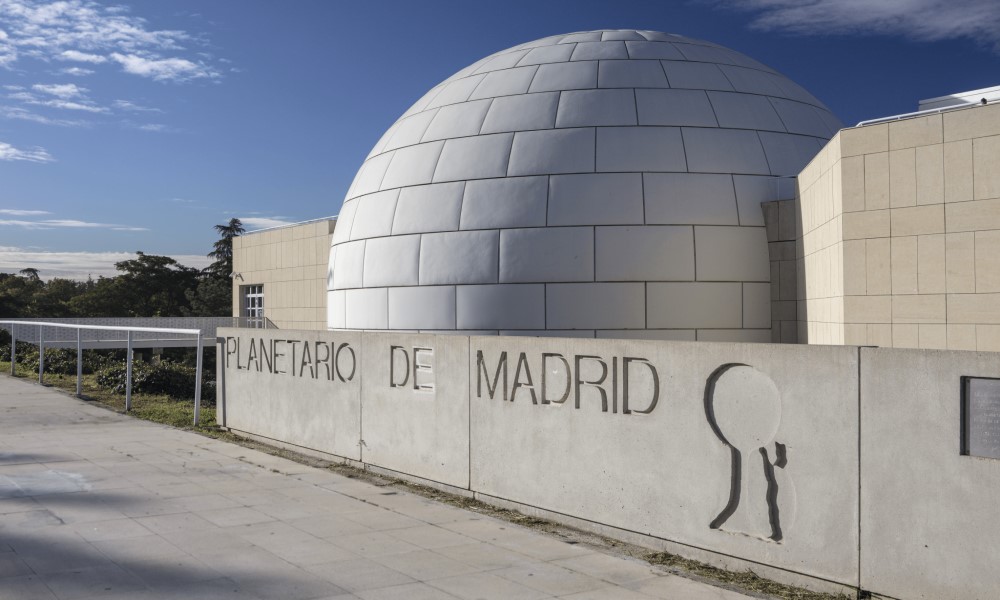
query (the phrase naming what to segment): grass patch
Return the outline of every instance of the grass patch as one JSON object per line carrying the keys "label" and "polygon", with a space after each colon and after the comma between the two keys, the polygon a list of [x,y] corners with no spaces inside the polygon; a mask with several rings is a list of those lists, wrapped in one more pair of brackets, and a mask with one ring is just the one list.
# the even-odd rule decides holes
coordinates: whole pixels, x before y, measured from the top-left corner
{"label": "grass patch", "polygon": [[644,554],[642,558],[652,564],[666,567],[668,571],[697,576],[704,579],[722,582],[739,590],[753,592],[787,600],[853,600],[852,596],[841,594],[831,594],[816,592],[782,584],[760,577],[752,571],[729,571],[689,559],[665,552],[653,552]]}
{"label": "grass patch", "polygon": [[[131,410],[127,413],[135,417],[183,429],[194,430],[205,433],[211,433],[217,430],[215,406],[210,406],[203,400],[200,409],[200,424],[196,428],[193,424],[194,406],[194,398],[176,398],[165,395],[133,393]],[[95,374],[84,374],[82,382],[82,398],[88,401],[121,413],[125,413],[125,395],[111,392],[97,385]],[[44,374],[44,384],[71,394],[76,395],[76,375]],[[18,364],[15,377],[37,381],[37,371],[29,371]],[[10,363],[0,361],[0,373],[10,375]]]}

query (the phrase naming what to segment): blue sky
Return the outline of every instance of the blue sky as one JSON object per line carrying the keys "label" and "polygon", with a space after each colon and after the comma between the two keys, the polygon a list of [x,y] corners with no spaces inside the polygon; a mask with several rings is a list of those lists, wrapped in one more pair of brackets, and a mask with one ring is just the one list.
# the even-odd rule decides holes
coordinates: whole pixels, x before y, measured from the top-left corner
{"label": "blue sky", "polygon": [[1000,4],[995,0],[703,0],[686,2],[610,0],[406,1],[124,0],[120,2],[0,0],[0,272],[36,266],[44,276],[113,274],[112,263],[137,250],[174,256],[188,266],[202,266],[215,236],[211,226],[239,216],[250,228],[335,215],[357,168],[385,129],[430,87],[483,56],[532,39],[579,30],[622,27],[665,31],[718,42],[770,65],[809,89],[848,125],[864,119],[912,111],[920,99],[1000,84]]}

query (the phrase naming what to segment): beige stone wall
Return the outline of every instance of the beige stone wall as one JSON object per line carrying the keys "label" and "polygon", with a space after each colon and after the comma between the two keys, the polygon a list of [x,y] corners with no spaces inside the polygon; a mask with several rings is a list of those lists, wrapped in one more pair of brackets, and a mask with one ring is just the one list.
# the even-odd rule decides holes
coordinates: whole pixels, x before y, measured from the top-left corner
{"label": "beige stone wall", "polygon": [[771,325],[771,343],[794,343],[798,342],[797,301],[797,288],[796,243],[799,233],[796,199],[789,199],[761,203],[766,227],[770,266]]}
{"label": "beige stone wall", "polygon": [[802,231],[800,262],[806,281],[800,287],[800,342],[1000,351],[1000,105],[985,105],[842,131],[798,177]]}
{"label": "beige stone wall", "polygon": [[797,184],[799,216],[796,252],[797,282],[797,317],[799,321],[798,334],[800,342],[818,344],[844,344],[844,294],[843,261],[845,246],[842,234],[843,228],[841,140],[838,133],[799,175]]}
{"label": "beige stone wall", "polygon": [[280,328],[322,330],[327,329],[326,300],[327,272],[331,237],[335,226],[335,219],[322,220],[246,234],[234,239],[234,272],[239,274],[233,281],[233,316],[243,316],[241,290],[243,286],[261,284],[264,288],[264,314]]}

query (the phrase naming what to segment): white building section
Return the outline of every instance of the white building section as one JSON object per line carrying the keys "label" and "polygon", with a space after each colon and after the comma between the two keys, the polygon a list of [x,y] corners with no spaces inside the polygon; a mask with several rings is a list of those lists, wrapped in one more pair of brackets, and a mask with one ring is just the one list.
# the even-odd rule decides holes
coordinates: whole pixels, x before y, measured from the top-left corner
{"label": "white building section", "polygon": [[360,169],[346,196],[330,246],[327,311],[329,328],[695,340],[771,341],[768,246],[760,203],[794,198],[794,178],[842,124],[824,105],[794,82],[751,58],[712,43],[651,31],[615,30],[553,36],[498,52],[473,64],[431,89],[382,136]]}

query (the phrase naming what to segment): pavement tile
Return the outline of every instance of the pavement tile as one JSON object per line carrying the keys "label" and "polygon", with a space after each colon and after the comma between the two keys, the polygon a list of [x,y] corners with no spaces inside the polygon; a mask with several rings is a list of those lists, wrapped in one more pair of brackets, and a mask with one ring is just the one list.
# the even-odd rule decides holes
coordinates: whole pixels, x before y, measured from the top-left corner
{"label": "pavement tile", "polygon": [[347,519],[365,526],[372,530],[381,531],[415,527],[425,524],[424,522],[407,516],[396,513],[386,509],[378,508],[374,508],[370,510],[348,513],[343,516]]}
{"label": "pavement tile", "polygon": [[174,533],[211,530],[218,526],[195,513],[186,512],[146,517],[139,517],[134,520],[157,534],[167,536]]}
{"label": "pavement tile", "polygon": [[93,546],[106,556],[118,563],[129,560],[160,560],[184,554],[182,550],[159,535],[150,535],[141,537],[94,542]]}
{"label": "pavement tile", "polygon": [[201,496],[210,494],[214,491],[207,485],[203,485],[184,480],[183,482],[162,485],[146,486],[142,486],[157,498],[166,499],[182,497]]}
{"label": "pavement tile", "polygon": [[262,546],[277,556],[293,564],[305,567],[317,564],[354,559],[357,555],[341,547],[327,541],[316,538],[296,541],[291,543],[278,545],[270,544]]}
{"label": "pavement tile", "polygon": [[493,572],[493,574],[554,596],[559,596],[595,590],[607,587],[607,583],[584,574],[550,563],[531,562],[510,567]]}
{"label": "pavement tile", "polygon": [[126,570],[140,580],[147,586],[155,590],[169,590],[179,583],[187,583],[216,580],[224,575],[211,566],[209,562],[184,554],[178,554],[153,560],[125,560],[118,563]]}
{"label": "pavement tile", "polygon": [[[0,579],[4,578],[28,575],[32,574],[32,571],[24,561],[19,558],[12,552],[0,553]],[[0,583],[0,588],[2,588],[2,583]]]}
{"label": "pavement tile", "polygon": [[552,597],[545,593],[496,576],[488,573],[471,574],[432,580],[427,584],[443,590],[459,598],[467,600],[506,600],[512,598],[516,598],[520,600],[538,600]]}
{"label": "pavement tile", "polygon": [[454,546],[466,545],[475,540],[468,537],[434,525],[423,525],[399,529],[385,532],[393,537],[410,543],[426,549],[436,549]]}
{"label": "pavement tile", "polygon": [[4,593],[4,600],[59,600],[55,596],[37,575],[27,575],[25,576],[4,578],[0,580],[1,585]]}
{"label": "pavement tile", "polygon": [[616,557],[600,553],[591,553],[587,555],[553,561],[554,564],[616,584],[625,585],[660,576],[661,572],[644,562]]}
{"label": "pavement tile", "polygon": [[166,507],[170,507],[180,512],[188,512],[232,508],[238,507],[239,504],[228,498],[219,494],[200,494],[202,495],[173,497],[165,500],[161,503]]}
{"label": "pavement tile", "polygon": [[[650,600],[651,596],[617,586],[610,586],[597,589],[559,597],[566,600]],[[685,598],[679,597],[672,600],[688,600]]]}
{"label": "pavement tile", "polygon": [[390,568],[422,581],[478,572],[483,570],[482,568],[455,560],[431,551],[421,550],[402,554],[394,554],[377,557],[374,560]]}
{"label": "pavement tile", "polygon": [[324,579],[298,568],[288,566],[249,573],[229,575],[233,580],[240,584],[241,588],[257,597],[268,600],[315,600],[332,596],[345,595],[347,591]]}
{"label": "pavement tile", "polygon": [[273,520],[268,522],[234,526],[225,528],[221,530],[228,534],[233,535],[260,546],[265,546],[271,542],[288,543],[316,539],[316,537],[302,530],[283,522]]}
{"label": "pavement tile", "polygon": [[433,587],[423,583],[415,583],[358,592],[355,594],[364,600],[455,600],[456,596],[447,593],[442,590]]}
{"label": "pavement tile", "polygon": [[358,559],[318,564],[307,568],[310,572],[327,580],[342,588],[355,592],[411,583],[417,581],[409,576],[394,570],[370,559]]}
{"label": "pavement tile", "polygon": [[494,543],[499,546],[545,561],[550,561],[575,557],[582,557],[594,554],[594,550],[588,547],[570,543],[557,539],[544,536],[525,530],[509,532],[507,535],[497,537]]}
{"label": "pavement tile", "polygon": [[317,537],[325,538],[343,536],[358,533],[370,533],[372,529],[342,516],[329,514],[316,517],[309,517],[284,521],[293,527],[308,532]]}
{"label": "pavement tile", "polygon": [[39,509],[39,505],[35,499],[30,497],[17,497],[13,498],[0,498],[0,515],[13,514],[11,513],[25,512]]}
{"label": "pavement tile", "polygon": [[41,575],[91,567],[111,566],[113,562],[90,544],[81,540],[70,540],[65,542],[56,544],[48,544],[23,553],[19,551],[18,556],[31,568],[34,573]]}
{"label": "pavement tile", "polygon": [[431,524],[445,524],[469,520],[469,512],[435,502],[427,504],[408,507],[403,507],[395,509],[400,513]]}
{"label": "pavement tile", "polygon": [[291,502],[287,497],[283,497],[282,503],[255,505],[254,509],[277,520],[286,521],[297,519],[310,519],[324,516],[330,512],[330,509],[319,504]]}
{"label": "pavement tile", "polygon": [[97,567],[76,569],[43,576],[43,581],[58,598],[67,600],[96,595],[104,595],[110,592],[137,592],[146,590],[146,586],[140,580],[117,565],[111,564]]}
{"label": "pavement tile", "polygon": [[126,516],[117,505],[117,499],[121,497],[117,494],[108,496],[108,502],[104,501],[101,494],[92,492],[80,492],[74,493],[43,496],[36,497],[40,506],[44,509],[48,510],[63,523],[73,524],[105,521],[122,518]]}
{"label": "pavement tile", "polygon": [[234,508],[222,508],[218,509],[197,511],[195,514],[219,527],[228,527],[240,525],[247,525],[274,521],[275,519],[263,513],[248,507],[236,507]]}
{"label": "pavement tile", "polygon": [[654,578],[643,580],[631,587],[636,591],[663,600],[673,600],[680,597],[686,600],[745,600],[745,595],[723,588],[706,585],[700,582],[682,577],[669,574],[664,574]]}
{"label": "pavement tile", "polygon": [[339,546],[362,557],[371,558],[386,556],[396,554],[403,554],[421,550],[418,546],[409,543],[380,532],[369,532],[349,535],[330,537],[326,539]]}
{"label": "pavement tile", "polygon": [[445,547],[436,549],[436,553],[440,554],[483,570],[490,570],[508,568],[512,566],[533,562],[537,562],[529,557],[507,549],[483,542],[474,542],[466,545]]}

